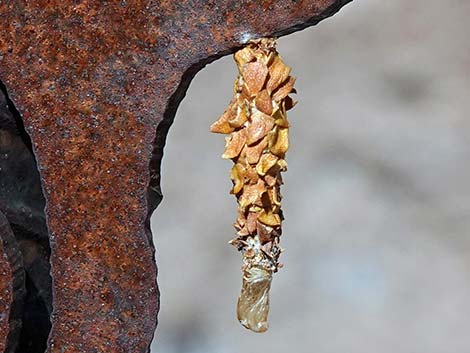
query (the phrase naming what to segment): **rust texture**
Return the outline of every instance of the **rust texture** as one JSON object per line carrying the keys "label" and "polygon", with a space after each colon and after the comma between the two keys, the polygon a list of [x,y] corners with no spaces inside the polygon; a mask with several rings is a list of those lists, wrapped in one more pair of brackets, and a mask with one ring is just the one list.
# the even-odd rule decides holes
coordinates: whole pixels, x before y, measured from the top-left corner
{"label": "rust texture", "polygon": [[22,306],[23,297],[25,292],[24,275],[21,254],[13,233],[5,216],[0,211],[0,314],[0,352],[8,353],[12,353],[16,351],[21,328]]}
{"label": "rust texture", "polygon": [[22,118],[36,158],[46,205],[45,212],[50,243],[54,295],[51,333],[47,352],[147,352],[154,332],[159,304],[153,246],[149,226],[149,217],[161,199],[159,184],[160,166],[166,134],[179,104],[196,72],[217,58],[235,51],[250,39],[285,35],[312,25],[335,13],[350,0],[222,1],[137,1],[18,0],[0,2],[0,78]]}

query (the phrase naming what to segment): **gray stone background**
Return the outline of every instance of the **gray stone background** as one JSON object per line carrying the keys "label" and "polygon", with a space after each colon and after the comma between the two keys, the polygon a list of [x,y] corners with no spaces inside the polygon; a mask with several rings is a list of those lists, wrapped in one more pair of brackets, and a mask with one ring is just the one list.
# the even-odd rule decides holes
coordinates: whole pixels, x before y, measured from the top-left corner
{"label": "gray stone background", "polygon": [[470,0],[402,0],[388,1],[356,0],[332,18],[302,32],[283,38],[279,42],[279,51],[296,76],[299,104],[291,113],[291,146],[283,191],[285,216],[283,243],[285,268],[275,276],[271,295],[270,330],[264,334],[254,334],[241,327],[236,320],[235,307],[241,281],[240,255],[226,243],[235,234],[232,226],[236,213],[235,198],[228,194],[231,184],[228,175],[231,163],[220,158],[224,147],[223,135],[209,134],[208,127],[224,110],[231,96],[236,67],[230,56],[217,61],[198,73],[181,105],[169,135],[162,171],[164,199],[152,220],[160,274],[161,310],[153,351],[160,353],[348,353],[470,353]]}

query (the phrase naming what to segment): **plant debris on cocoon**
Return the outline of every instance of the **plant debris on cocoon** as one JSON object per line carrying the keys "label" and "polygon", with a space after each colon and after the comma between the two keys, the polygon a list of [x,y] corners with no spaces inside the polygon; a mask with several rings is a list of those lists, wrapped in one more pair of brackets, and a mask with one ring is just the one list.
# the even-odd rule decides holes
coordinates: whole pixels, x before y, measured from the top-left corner
{"label": "plant debris on cocoon", "polygon": [[230,192],[237,197],[238,207],[238,216],[234,226],[237,231],[236,237],[229,242],[244,254],[242,269],[243,274],[242,289],[238,301],[237,315],[242,325],[255,332],[265,332],[268,327],[269,297],[272,275],[280,269],[279,257],[282,251],[280,247],[281,225],[282,219],[280,187],[282,183],[281,172],[286,171],[285,155],[289,147],[288,134],[289,124],[285,113],[296,104],[288,95],[295,92],[294,86],[295,80],[290,74],[292,69],[284,64],[276,49],[276,40],[268,38],[251,41],[234,55],[239,71],[234,87],[234,96],[225,112],[210,128],[211,132],[227,134],[225,150],[221,158],[230,159],[235,163],[229,174],[234,186]]}

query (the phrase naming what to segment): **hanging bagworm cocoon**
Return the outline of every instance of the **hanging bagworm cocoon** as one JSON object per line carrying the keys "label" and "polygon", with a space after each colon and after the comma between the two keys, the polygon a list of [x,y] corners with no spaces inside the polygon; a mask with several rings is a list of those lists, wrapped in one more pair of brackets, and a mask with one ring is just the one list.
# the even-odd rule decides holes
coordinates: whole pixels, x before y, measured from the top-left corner
{"label": "hanging bagworm cocoon", "polygon": [[290,76],[291,69],[283,63],[276,50],[276,41],[272,39],[262,39],[253,41],[233,55],[238,66],[239,74],[234,86],[234,96],[225,112],[210,128],[211,132],[227,134],[225,151],[221,158],[230,159],[235,163],[229,175],[233,182],[231,193],[237,197],[238,207],[238,215],[235,225],[237,236],[229,242],[243,253],[243,282],[237,310],[238,318],[242,325],[255,332],[264,332],[268,329],[269,293],[272,276],[279,268],[281,225],[282,219],[280,187],[282,183],[281,172],[286,170],[285,154],[288,148],[288,124],[286,112],[296,104],[288,95],[295,92],[293,87],[295,79]]}

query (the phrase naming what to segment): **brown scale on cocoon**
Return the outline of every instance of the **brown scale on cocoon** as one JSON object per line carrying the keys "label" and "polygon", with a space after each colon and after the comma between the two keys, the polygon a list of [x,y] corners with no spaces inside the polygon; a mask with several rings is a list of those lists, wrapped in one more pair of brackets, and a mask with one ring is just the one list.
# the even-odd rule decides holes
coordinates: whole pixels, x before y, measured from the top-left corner
{"label": "brown scale on cocoon", "polygon": [[222,158],[231,159],[235,164],[230,173],[233,186],[231,193],[237,197],[238,207],[238,216],[234,226],[238,233],[230,243],[243,253],[243,282],[241,294],[238,301],[238,318],[244,326],[256,332],[265,332],[268,327],[267,319],[269,308],[269,292],[272,276],[281,266],[279,262],[282,215],[280,187],[282,183],[281,172],[286,171],[285,155],[289,145],[288,138],[288,124],[286,112],[296,104],[288,95],[294,91],[295,79],[290,76],[291,68],[284,64],[276,50],[276,41],[272,39],[260,39],[249,43],[246,47],[235,53],[234,57],[238,66],[239,74],[234,86],[234,96],[224,114],[209,129],[215,133],[230,134],[226,139],[226,147]]}

